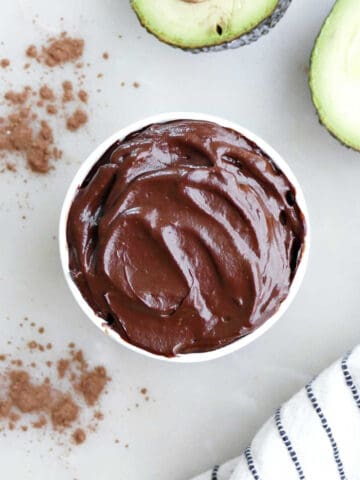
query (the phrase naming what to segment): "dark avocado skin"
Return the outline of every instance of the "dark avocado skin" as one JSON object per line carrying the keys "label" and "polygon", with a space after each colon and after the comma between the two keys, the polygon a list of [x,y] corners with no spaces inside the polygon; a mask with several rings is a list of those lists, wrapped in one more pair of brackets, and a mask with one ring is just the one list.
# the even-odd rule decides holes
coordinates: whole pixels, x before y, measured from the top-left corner
{"label": "dark avocado skin", "polygon": [[[250,31],[241,35],[241,36],[230,41],[215,45],[211,45],[199,48],[184,48],[172,44],[168,44],[163,38],[155,37],[159,40],[173,47],[194,53],[213,52],[217,52],[229,49],[233,49],[248,45],[256,41],[264,35],[269,33],[272,28],[276,26],[287,10],[292,0],[279,0],[279,1],[272,14],[260,23]],[[149,31],[146,26],[142,24],[151,35],[154,32]],[[141,19],[139,19],[141,23]]]}

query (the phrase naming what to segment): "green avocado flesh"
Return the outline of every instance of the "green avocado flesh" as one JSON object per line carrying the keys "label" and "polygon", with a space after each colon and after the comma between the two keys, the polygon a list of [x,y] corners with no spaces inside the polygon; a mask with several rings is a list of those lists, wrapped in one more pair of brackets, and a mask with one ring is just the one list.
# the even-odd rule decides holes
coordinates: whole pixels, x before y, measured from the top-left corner
{"label": "green avocado flesh", "polygon": [[164,42],[186,49],[194,49],[222,44],[233,40],[250,31],[273,13],[280,0],[153,0],[132,0],[132,5],[144,27]]}
{"label": "green avocado flesh", "polygon": [[338,0],[324,24],[316,41],[312,55],[310,71],[310,86],[314,103],[321,121],[332,134],[344,144],[360,151],[360,0]]}

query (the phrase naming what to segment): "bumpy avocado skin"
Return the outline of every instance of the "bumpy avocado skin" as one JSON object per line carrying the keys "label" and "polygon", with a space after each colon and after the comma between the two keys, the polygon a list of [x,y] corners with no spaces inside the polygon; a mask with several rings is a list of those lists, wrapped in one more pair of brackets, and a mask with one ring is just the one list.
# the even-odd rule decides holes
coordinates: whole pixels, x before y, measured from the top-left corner
{"label": "bumpy avocado skin", "polygon": [[312,76],[313,70],[313,61],[316,54],[316,50],[319,38],[325,26],[329,19],[332,15],[336,5],[336,1],[329,14],[326,18],[316,38],[313,49],[311,53],[310,59],[309,78],[309,83],[311,95],[312,102],[315,108],[318,119],[320,124],[326,129],[328,133],[344,147],[345,147],[349,150],[352,150],[360,152],[360,147],[346,143],[345,141],[336,135],[336,133],[329,129],[326,123],[326,119],[322,118],[319,112],[318,107],[316,96],[313,86],[312,82],[313,82]]}
{"label": "bumpy avocado skin", "polygon": [[[170,46],[194,53],[211,52],[217,52],[229,49],[233,49],[248,45],[256,41],[261,37],[269,33],[272,28],[276,26],[276,25],[284,15],[290,5],[292,0],[279,0],[277,5],[271,15],[260,23],[250,31],[233,40],[216,45],[211,45],[199,48],[185,48],[173,45]],[[141,18],[138,17],[140,21],[150,34],[154,35],[154,33],[147,29],[145,25],[142,23]],[[167,43],[165,39],[157,37],[161,42]]]}

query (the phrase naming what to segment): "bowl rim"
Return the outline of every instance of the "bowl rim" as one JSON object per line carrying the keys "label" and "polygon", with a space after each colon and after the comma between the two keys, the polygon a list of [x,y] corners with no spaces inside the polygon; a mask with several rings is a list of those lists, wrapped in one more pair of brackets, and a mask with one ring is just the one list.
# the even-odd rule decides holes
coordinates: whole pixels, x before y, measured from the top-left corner
{"label": "bowl rim", "polygon": [[[146,357],[174,363],[198,363],[219,358],[239,350],[250,344],[269,330],[284,314],[296,296],[305,275],[308,263],[310,246],[310,225],[307,205],[300,185],[293,172],[285,160],[265,141],[252,132],[236,123],[213,115],[195,112],[171,112],[159,114],[144,118],[118,130],[99,145],[87,158],[79,168],[67,190],[60,214],[59,231],[59,246],[62,269],[68,286],[80,308],[94,324],[118,343],[127,348]],[[130,134],[143,129],[152,124],[169,122],[177,120],[196,120],[212,122],[221,126],[234,130],[247,138],[263,150],[283,172],[295,188],[297,202],[303,214],[306,228],[303,252],[301,260],[287,296],[278,309],[266,322],[249,334],[236,340],[232,343],[211,351],[178,355],[173,357],[167,357],[153,353],[132,344],[124,339],[93,311],[82,295],[71,276],[69,266],[69,250],[66,235],[67,222],[70,209],[77,190],[95,164],[108,149],[117,141],[121,141]]]}

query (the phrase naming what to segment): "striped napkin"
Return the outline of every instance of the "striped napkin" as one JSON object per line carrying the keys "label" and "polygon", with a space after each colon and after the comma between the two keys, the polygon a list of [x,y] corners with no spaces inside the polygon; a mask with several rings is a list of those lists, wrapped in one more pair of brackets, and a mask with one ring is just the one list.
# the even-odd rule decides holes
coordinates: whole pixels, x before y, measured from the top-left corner
{"label": "striped napkin", "polygon": [[240,457],[222,466],[215,466],[212,471],[200,476],[193,480],[341,480],[360,480],[360,345],[352,352],[348,353],[317,377],[286,403],[276,410],[272,418],[262,427],[249,446]]}

